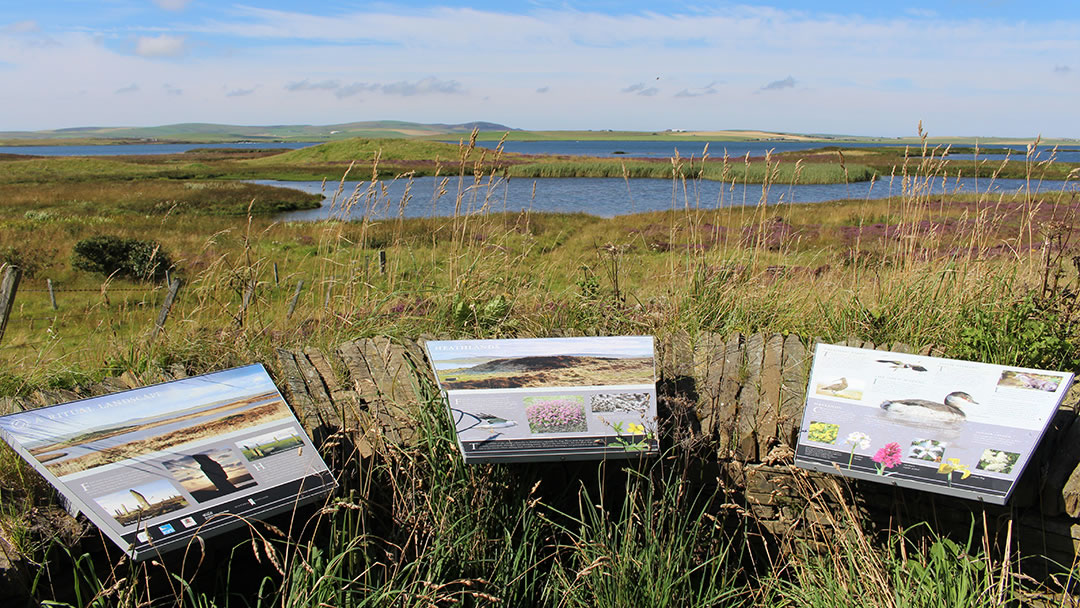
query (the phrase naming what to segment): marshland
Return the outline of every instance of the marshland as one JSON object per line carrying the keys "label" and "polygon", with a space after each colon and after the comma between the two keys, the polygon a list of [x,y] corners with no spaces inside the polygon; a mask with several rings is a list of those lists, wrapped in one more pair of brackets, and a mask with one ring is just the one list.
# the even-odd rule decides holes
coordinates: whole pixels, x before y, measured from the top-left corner
{"label": "marshland", "polygon": [[[537,157],[477,146],[477,133],[457,144],[407,140],[345,140],[293,151],[199,150],[162,157],[0,157],[0,261],[21,268],[21,281],[0,350],[0,396],[19,399],[40,391],[76,390],[123,373],[142,379],[178,367],[191,375],[259,361],[272,362],[275,348],[333,347],[346,340],[374,335],[459,338],[543,337],[554,333],[657,336],[773,332],[814,340],[933,345],[943,356],[1064,371],[1080,371],[1077,313],[1079,165],[1056,160],[1053,149],[1033,140],[1024,154],[951,158],[951,147],[924,139],[903,147],[813,149],[733,158],[706,148],[665,159]],[[802,522],[811,532],[794,539],[768,534],[720,477],[727,456],[709,436],[675,439],[660,420],[662,456],[655,459],[576,464],[462,465],[442,402],[434,386],[426,386],[414,445],[383,445],[372,454],[334,453],[340,489],[323,504],[192,547],[185,555],[134,564],[92,530],[74,539],[56,532],[57,496],[9,448],[0,452],[0,531],[25,569],[25,591],[36,600],[83,606],[481,606],[1073,606],[1080,562],[1050,564],[983,533],[989,514],[975,505],[970,526],[958,534],[926,522],[870,523],[854,507],[864,485],[839,483],[826,522]],[[637,178],[666,179],[671,195],[665,210],[613,215],[504,210],[505,183],[554,177],[622,179],[629,208]],[[793,184],[891,183],[890,195],[804,204],[771,204],[770,192]],[[963,193],[934,187],[946,179],[1022,180],[1022,187]],[[703,182],[750,186],[751,200],[721,203],[696,194]],[[247,180],[312,180],[321,183],[319,195]],[[153,331],[171,280],[183,285],[160,333]],[[325,197],[328,219],[286,222],[281,214],[320,206]],[[426,207],[443,200],[452,211],[438,217],[408,217],[410,205]],[[113,251],[142,251],[138,264],[106,263]],[[820,490],[807,483],[805,501],[820,500]],[[422,192],[413,186],[420,177],[433,179]]]}

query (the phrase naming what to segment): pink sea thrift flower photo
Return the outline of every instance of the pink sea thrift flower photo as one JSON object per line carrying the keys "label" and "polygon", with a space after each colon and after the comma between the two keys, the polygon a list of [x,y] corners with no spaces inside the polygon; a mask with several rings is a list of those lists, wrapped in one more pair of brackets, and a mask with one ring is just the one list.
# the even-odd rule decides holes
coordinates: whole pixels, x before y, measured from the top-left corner
{"label": "pink sea thrift flower photo", "polygon": [[570,397],[536,398],[526,398],[526,414],[532,433],[582,432],[587,431],[583,398],[575,396]]}

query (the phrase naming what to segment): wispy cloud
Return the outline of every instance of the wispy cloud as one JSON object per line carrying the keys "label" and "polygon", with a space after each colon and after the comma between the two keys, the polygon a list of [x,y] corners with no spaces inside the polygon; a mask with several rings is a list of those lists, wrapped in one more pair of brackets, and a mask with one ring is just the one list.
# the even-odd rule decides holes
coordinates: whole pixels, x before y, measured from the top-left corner
{"label": "wispy cloud", "polygon": [[0,27],[0,33],[19,34],[34,33],[39,32],[41,28],[37,21],[31,20],[25,20],[16,22]]}
{"label": "wispy cloud", "polygon": [[761,91],[783,90],[782,89],[794,88],[796,84],[796,81],[791,75],[786,78],[781,80],[773,81],[761,87]]}
{"label": "wispy cloud", "polygon": [[679,98],[689,98],[713,95],[717,94],[718,90],[714,87],[721,83],[714,81],[704,87],[692,89],[688,88],[682,89],[673,96]]}
{"label": "wispy cloud", "polygon": [[139,91],[139,86],[133,82],[132,84],[115,90],[114,93],[120,95],[133,93]]}
{"label": "wispy cloud", "polygon": [[154,3],[160,8],[164,10],[175,11],[180,11],[187,7],[191,2],[191,0],[154,0]]}
{"label": "wispy cloud", "polygon": [[226,97],[239,97],[248,96],[254,94],[255,90],[253,87],[248,89],[234,89],[230,90],[226,93]]}
{"label": "wispy cloud", "polygon": [[413,81],[400,81],[386,84],[376,83],[356,82],[349,84],[343,84],[335,80],[327,80],[316,82],[305,80],[286,84],[285,89],[291,91],[333,91],[335,96],[339,98],[347,98],[363,93],[378,93],[408,97],[421,95],[440,94],[456,95],[464,92],[460,83],[454,80],[442,80],[432,77],[428,77]]}
{"label": "wispy cloud", "polygon": [[339,89],[341,85],[337,80],[327,80],[316,82],[312,82],[306,79],[301,81],[288,83],[284,88],[289,91],[308,91],[331,90]]}
{"label": "wispy cloud", "polygon": [[158,36],[140,36],[136,42],[135,53],[140,56],[149,58],[164,57],[177,57],[183,55],[186,50],[186,38],[182,36],[175,36],[163,34]]}
{"label": "wispy cloud", "polygon": [[414,82],[402,81],[382,85],[381,89],[384,94],[391,95],[411,96],[435,94],[447,94],[451,95],[464,93],[460,83],[454,80],[442,80],[432,77],[428,77]]}
{"label": "wispy cloud", "polygon": [[[946,8],[937,16],[890,6],[839,14],[808,5],[792,10],[740,4],[673,5],[643,11],[609,2],[568,9],[566,3],[541,0],[523,8],[463,8],[377,3],[334,2],[310,9],[295,1],[271,3],[283,10],[252,7],[257,3],[171,2],[187,11],[183,19],[161,14],[152,0],[114,0],[111,4],[142,4],[166,20],[155,25],[106,17],[64,29],[56,19],[0,24],[0,52],[5,80],[20,83],[20,95],[4,104],[0,124],[47,128],[60,120],[74,124],[160,124],[181,119],[211,117],[222,122],[344,122],[356,118],[350,102],[363,99],[366,114],[448,122],[484,118],[523,128],[623,128],[653,130],[669,126],[654,106],[657,98],[679,98],[679,123],[687,128],[716,125],[715,99],[724,96],[726,125],[766,125],[777,130],[901,135],[911,133],[919,117],[936,132],[1080,137],[1080,117],[1071,106],[1080,92],[1075,57],[1080,56],[1080,19],[1073,13],[1054,16],[1033,7],[1033,19],[1018,20]],[[261,82],[264,90],[231,104],[224,96],[253,86]],[[120,97],[114,93],[136,81],[142,94]],[[185,93],[175,98],[160,91],[162,81]],[[159,96],[157,104],[138,103],[151,91]],[[723,85],[701,87],[720,73]],[[849,107],[875,107],[876,112],[851,112]],[[33,13],[19,13],[9,19],[35,19]]]}
{"label": "wispy cloud", "polygon": [[904,9],[904,13],[912,17],[923,19],[933,19],[938,17],[939,13],[933,9],[915,8],[913,7]]}
{"label": "wispy cloud", "polygon": [[648,87],[644,82],[640,82],[628,86],[620,90],[623,93],[632,94],[649,97],[654,96],[659,93],[659,89],[655,87]]}
{"label": "wispy cloud", "polygon": [[163,84],[163,87],[162,87],[166,94],[173,96],[178,96],[183,95],[183,90],[175,87],[169,84]]}
{"label": "wispy cloud", "polygon": [[335,96],[339,98],[345,98],[354,96],[362,93],[371,92],[379,90],[379,85],[360,82],[347,85],[335,87],[334,92]]}

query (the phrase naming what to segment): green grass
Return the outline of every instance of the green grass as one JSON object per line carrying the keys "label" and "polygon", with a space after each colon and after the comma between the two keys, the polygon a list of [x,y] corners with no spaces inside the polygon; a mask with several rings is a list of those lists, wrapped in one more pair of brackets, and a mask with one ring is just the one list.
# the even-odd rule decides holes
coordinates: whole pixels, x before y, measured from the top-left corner
{"label": "green grass", "polygon": [[797,168],[794,163],[778,165],[759,160],[746,165],[739,159],[727,162],[711,159],[703,163],[699,159],[694,163],[687,162],[675,168],[669,160],[657,161],[606,159],[586,159],[582,160],[552,161],[511,165],[508,170],[509,176],[527,178],[572,178],[576,177],[639,178],[670,179],[674,176],[692,179],[698,178],[735,183],[761,184],[768,182],[783,184],[829,184],[869,180],[877,173],[868,167],[861,165],[847,165],[846,170],[837,164],[800,164]]}

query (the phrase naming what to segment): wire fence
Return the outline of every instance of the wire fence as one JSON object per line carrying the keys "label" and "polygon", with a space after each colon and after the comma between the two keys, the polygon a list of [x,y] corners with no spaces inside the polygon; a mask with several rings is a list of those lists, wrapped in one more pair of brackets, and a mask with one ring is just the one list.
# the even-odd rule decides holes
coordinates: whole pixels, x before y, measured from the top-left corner
{"label": "wire fence", "polygon": [[300,278],[297,274],[281,275],[277,262],[265,265],[262,280],[252,268],[229,281],[198,280],[188,287],[180,277],[168,277],[167,283],[130,286],[114,286],[107,282],[97,287],[70,287],[46,278],[44,287],[40,284],[19,286],[21,275],[19,268],[11,265],[0,266],[0,344],[9,323],[20,328],[19,345],[39,345],[54,341],[56,332],[61,330],[67,339],[91,336],[105,329],[123,327],[125,332],[148,332],[152,341],[164,327],[172,308],[177,303],[182,284],[187,292],[187,314],[194,310],[210,310],[219,317],[224,310],[239,325],[244,325],[251,308],[272,306],[287,319],[293,316],[303,298],[312,306],[330,309],[334,301],[345,296],[346,288],[366,283],[369,271],[387,274],[386,251],[379,251],[373,256],[374,268],[365,267],[361,275],[344,279],[337,277]]}

